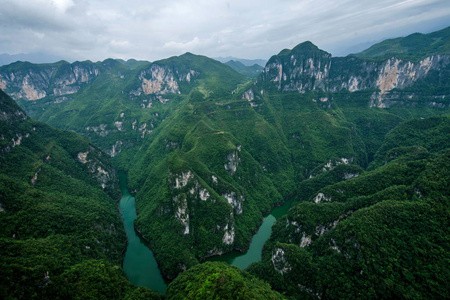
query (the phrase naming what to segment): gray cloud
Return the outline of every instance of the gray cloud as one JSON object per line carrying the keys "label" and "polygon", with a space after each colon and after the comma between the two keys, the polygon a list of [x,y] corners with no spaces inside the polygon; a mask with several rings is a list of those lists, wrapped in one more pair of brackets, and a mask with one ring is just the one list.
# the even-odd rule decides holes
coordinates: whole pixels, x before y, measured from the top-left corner
{"label": "gray cloud", "polygon": [[302,41],[309,40],[335,55],[346,55],[352,45],[362,44],[387,38],[406,35],[416,31],[427,32],[449,26],[450,8],[447,0],[313,0],[248,1],[232,0],[223,1],[191,0],[168,0],[164,1],[146,0],[99,0],[95,1],[81,0],[0,0],[0,51],[12,54],[23,52],[41,52],[79,60],[102,60],[109,57],[155,60],[181,54],[187,51],[210,56],[235,56],[249,58],[267,58],[285,48],[291,48]]}

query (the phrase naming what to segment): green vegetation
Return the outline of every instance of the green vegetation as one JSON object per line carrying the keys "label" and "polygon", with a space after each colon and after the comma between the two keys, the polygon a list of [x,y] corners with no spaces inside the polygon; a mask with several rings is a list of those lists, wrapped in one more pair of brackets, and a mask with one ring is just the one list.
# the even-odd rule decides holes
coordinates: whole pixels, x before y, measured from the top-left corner
{"label": "green vegetation", "polygon": [[242,63],[238,61],[231,60],[225,63],[226,64],[228,65],[236,71],[246,76],[253,78],[257,77],[262,71],[264,69],[261,65],[255,64],[251,66],[247,66]]}
{"label": "green vegetation", "polygon": [[[239,143],[235,136],[230,134],[232,128],[239,124],[234,124],[215,130],[209,126],[213,122],[206,112],[211,108],[210,102],[187,102],[184,108],[179,108],[179,117],[168,124],[160,134],[164,139],[155,139],[145,151],[142,159],[130,173],[132,187],[140,188],[136,198],[142,200],[137,202],[138,216],[136,224],[142,231],[143,236],[149,239],[157,257],[161,262],[162,271],[171,278],[183,268],[195,264],[198,258],[209,256],[215,248],[220,251],[246,248],[252,232],[260,222],[263,211],[268,211],[274,204],[283,201],[281,196],[265,173],[263,169],[248,152],[253,147],[251,143]],[[235,236],[233,245],[224,245],[222,240],[226,230],[235,227]],[[246,132],[240,127],[238,133],[263,139],[262,134],[256,127],[254,132]],[[257,115],[247,107],[239,110],[248,115],[248,121],[253,123]],[[259,150],[271,153],[277,145],[257,144]],[[229,118],[235,114],[220,109],[213,117]],[[189,220],[187,226],[180,221],[181,217],[177,213],[182,210]],[[276,133],[270,132],[271,128],[264,124],[266,130],[264,134],[276,139]],[[182,180],[183,176],[187,179],[184,187],[174,188]],[[225,169],[227,164],[236,164],[236,171]],[[231,205],[224,199],[225,195],[235,201],[236,205]],[[156,235],[152,232],[165,232],[165,235]],[[239,126],[245,126],[246,122],[243,118]],[[200,200],[200,193],[209,196]],[[188,227],[190,233],[184,234]],[[197,111],[193,115],[189,110]]]}
{"label": "green vegetation", "polygon": [[381,60],[393,57],[414,61],[418,61],[432,55],[443,54],[450,54],[450,27],[428,34],[415,33],[405,37],[385,40],[372,46],[366,50],[353,55],[360,58]]}
{"label": "green vegetation", "polygon": [[[425,70],[416,63],[407,75],[380,71],[387,57],[395,56],[416,61],[432,54],[447,53],[448,29],[428,35],[415,35],[376,46],[361,55],[337,58],[307,42],[273,56],[262,73],[254,80],[215,60],[189,53],[155,62],[108,60],[96,63],[90,61],[44,65],[17,63],[0,68],[1,82],[32,117],[59,128],[55,129],[29,118],[2,92],[0,122],[0,236],[1,272],[0,297],[22,298],[51,297],[141,299],[163,297],[147,289],[130,286],[119,267],[125,237],[114,199],[118,191],[114,168],[128,171],[131,191],[136,194],[136,229],[152,248],[164,276],[174,280],[167,293],[168,298],[221,298],[256,297],[263,293],[278,298],[264,283],[245,272],[219,264],[201,264],[207,257],[234,250],[245,251],[264,214],[293,196],[294,204],[287,216],[280,218],[274,226],[272,236],[264,248],[262,261],[251,266],[248,272],[266,281],[287,298],[448,298],[449,226],[448,196],[450,127],[448,102],[450,66],[447,55]],[[74,131],[88,138],[89,142],[69,131]]]}
{"label": "green vegetation", "polygon": [[271,290],[270,286],[266,283],[235,267],[232,267],[224,263],[214,262],[216,263],[209,262],[196,266],[181,274],[169,285],[167,292],[167,299],[262,299],[284,299],[281,295]]}
{"label": "green vegetation", "polygon": [[[301,183],[298,203],[290,209],[289,214],[275,224],[271,238],[265,246],[262,262],[252,265],[249,272],[269,282],[275,290],[282,292],[287,296],[311,298],[322,297],[333,299],[352,298],[445,298],[450,297],[446,288],[450,248],[448,220],[450,215],[448,203],[449,190],[448,186],[450,157],[448,135],[449,115],[402,123],[389,133],[376,155],[377,160],[371,165],[372,170],[364,172],[355,178],[339,181],[338,174],[342,174],[341,166]],[[325,185],[324,177],[329,179],[331,184]],[[405,139],[398,138],[407,135]]]}
{"label": "green vegetation", "polygon": [[[116,176],[107,156],[90,143],[73,133],[54,129],[42,123],[31,120],[25,114],[4,92],[0,90],[0,130],[2,138],[0,144],[0,254],[2,258],[0,262],[0,299],[58,298],[83,299],[122,299],[125,293],[134,289],[128,282],[120,268],[122,253],[126,242],[122,224],[115,201],[118,191]],[[86,153],[85,160],[79,158],[79,153]]]}
{"label": "green vegetation", "polygon": [[[163,274],[171,278],[210,255],[233,249],[245,250],[251,235],[261,219],[263,213],[269,211],[272,206],[295,194],[303,197],[307,188],[312,193],[330,184],[358,174],[373,160],[384,136],[410,114],[436,114],[442,111],[423,107],[409,108],[406,115],[404,111],[369,109],[363,104],[369,93],[335,93],[311,92],[305,94],[289,93],[265,95],[258,100],[252,100],[257,105],[252,107],[248,101],[234,98],[217,102],[192,94],[180,102],[177,112],[164,121],[160,129],[135,156],[137,160],[130,172],[130,187],[136,190],[138,216],[136,224],[153,248]],[[415,172],[405,180],[401,178],[407,166],[399,165],[387,182],[374,176],[369,184],[374,189],[388,187],[392,184],[410,184]],[[229,230],[232,226],[236,229],[232,245],[224,244],[224,237],[231,234]],[[335,172],[321,174],[320,170],[329,163],[338,165]],[[234,159],[236,170],[233,174],[226,166]],[[184,175],[186,179],[186,185],[175,189],[177,180],[182,183]],[[311,175],[316,176],[314,180],[307,180],[298,187],[298,183],[306,179]],[[209,194],[208,200],[201,200],[200,192]],[[242,214],[237,213],[236,200],[242,209]],[[235,192],[234,202],[225,200]],[[325,103],[315,99],[328,98]],[[375,185],[378,179],[381,185]]]}
{"label": "green vegetation", "polygon": [[[136,151],[144,142],[146,137],[152,133],[178,106],[183,97],[177,94],[189,95],[191,91],[202,98],[219,99],[227,96],[240,84],[245,83],[246,77],[238,73],[226,65],[206,57],[187,53],[178,57],[173,57],[152,63],[132,60],[127,62],[111,59],[96,63],[88,62],[78,62],[71,64],[63,62],[52,65],[40,65],[35,68],[33,64],[19,63],[1,67],[0,72],[7,76],[11,72],[17,70],[22,76],[28,72],[36,73],[32,86],[47,92],[47,96],[34,102],[24,99],[17,99],[31,117],[61,129],[72,130],[84,136],[105,152],[113,156],[112,160],[118,169],[128,169]],[[93,78],[88,82],[76,82],[65,87],[78,88],[77,92],[62,96],[54,94],[52,88],[70,76],[74,77],[76,66],[83,77],[87,73]],[[154,86],[162,89],[152,94],[148,94],[143,91],[143,78],[149,79],[154,78]],[[171,94],[164,89],[170,88],[173,81],[178,82]],[[14,87],[12,83],[8,92],[16,91],[21,85]],[[50,79],[46,78],[53,69],[57,69]]]}
{"label": "green vegetation", "polygon": [[[82,84],[78,92],[65,96],[69,99],[61,102],[57,96],[49,96],[37,101],[19,101],[38,119],[58,127],[79,132],[112,156],[112,161],[116,168],[129,171],[130,190],[136,191],[137,228],[152,247],[164,275],[170,278],[210,256],[233,250],[244,251],[264,214],[296,193],[304,197],[306,188],[311,193],[351,174],[358,174],[373,161],[385,135],[402,121],[414,117],[447,113],[447,107],[429,107],[429,99],[437,92],[432,89],[424,90],[420,99],[410,100],[408,93],[400,94],[398,101],[415,101],[413,106],[396,106],[387,109],[367,108],[376,90],[328,92],[320,90],[303,92],[280,92],[268,78],[269,74],[263,74],[253,83],[246,84],[246,78],[225,65],[205,57],[187,53],[153,63],[108,60],[94,64],[87,62],[79,63],[88,68],[97,68],[100,74],[88,84]],[[320,72],[324,72],[331,56],[308,41],[271,58],[269,64],[281,62],[291,64],[293,55],[306,66],[311,57],[321,64]],[[314,87],[315,79],[309,74],[317,71],[312,68],[295,80],[305,80]],[[322,169],[328,164],[339,167],[334,172],[321,176]],[[353,66],[350,61],[337,62],[340,69],[345,70]],[[70,64],[63,64],[56,77],[69,70]],[[242,95],[250,89],[253,93],[244,100]],[[311,176],[316,180],[298,184]],[[286,68],[283,72],[294,72],[296,68]],[[361,62],[353,71],[357,71],[365,63]],[[144,93],[144,89],[152,89],[151,93]],[[385,182],[383,186],[387,186],[393,182]]]}

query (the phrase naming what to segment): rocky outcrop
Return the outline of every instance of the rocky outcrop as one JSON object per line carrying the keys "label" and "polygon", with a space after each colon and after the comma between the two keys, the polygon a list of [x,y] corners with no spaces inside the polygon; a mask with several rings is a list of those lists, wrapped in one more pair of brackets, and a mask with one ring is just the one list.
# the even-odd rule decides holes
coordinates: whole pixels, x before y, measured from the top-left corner
{"label": "rocky outcrop", "polygon": [[314,198],[314,203],[317,203],[328,202],[332,200],[331,196],[327,196],[323,193],[318,193]]}
{"label": "rocky outcrop", "polygon": [[395,88],[403,88],[411,85],[417,80],[426,76],[431,70],[435,70],[444,67],[450,63],[450,57],[442,55],[434,55],[426,58],[418,63],[414,63],[409,61],[405,61],[395,58],[391,58],[384,62],[378,70],[378,76],[376,82],[376,86],[380,89],[380,94],[384,94],[389,91]]}
{"label": "rocky outcrop", "polygon": [[240,214],[242,214],[242,204],[245,199],[243,195],[237,196],[236,192],[232,191],[233,192],[227,193],[222,195],[233,208],[234,212],[239,215]]}
{"label": "rocky outcrop", "polygon": [[283,249],[279,248],[275,248],[272,255],[271,260],[273,267],[278,273],[282,275],[287,273],[292,270],[292,267],[285,256],[285,252]]}
{"label": "rocky outcrop", "polygon": [[300,215],[292,217],[297,220],[293,220],[288,217],[286,221],[286,228],[288,228],[290,242],[298,244],[300,248],[306,247],[312,244],[312,242],[329,231],[335,228],[341,221],[345,219],[353,213],[352,209],[340,215],[335,219],[330,220],[321,222],[314,227],[312,227],[307,224],[302,224],[303,219]]}
{"label": "rocky outcrop", "polygon": [[64,68],[60,68],[57,73],[54,80],[53,85],[55,86],[53,89],[53,95],[57,96],[77,93],[83,84],[89,83],[93,80],[98,76],[100,72],[99,68],[95,65],[91,63],[85,63],[75,62],[74,64],[68,65],[64,65]]}
{"label": "rocky outcrop", "polygon": [[232,175],[236,172],[238,167],[241,160],[239,157],[238,153],[240,150],[240,148],[237,149],[239,150],[234,151],[227,156],[227,163],[225,164],[224,165],[225,170],[231,175]]}
{"label": "rocky outcrop", "polygon": [[223,229],[225,232],[222,239],[223,244],[227,245],[231,245],[234,243],[235,235],[234,218],[232,214],[230,214],[230,224],[227,223],[225,227]]}
{"label": "rocky outcrop", "polygon": [[114,145],[113,145],[111,150],[107,153],[112,157],[115,157],[117,155],[121,152],[121,148],[123,144],[123,142],[119,140],[120,141],[116,141]]}
{"label": "rocky outcrop", "polygon": [[151,67],[142,71],[139,76],[139,79],[142,83],[142,89],[145,94],[169,94],[167,93],[176,94],[180,94],[179,86],[172,71],[168,68],[164,66],[160,66],[156,64],[152,64]]}
{"label": "rocky outcrop", "polygon": [[292,91],[297,91],[303,93],[310,90],[326,89],[327,83],[329,76],[331,65],[331,54],[319,49],[310,42],[306,42],[299,45],[290,51],[285,49],[278,56],[273,56],[268,62],[263,72],[258,80],[265,81],[269,81],[276,86],[278,90],[285,92]]}
{"label": "rocky outcrop", "polygon": [[195,212],[199,207],[199,202],[208,202],[216,204],[218,200],[218,190],[213,190],[215,187],[221,189],[226,188],[229,192],[224,192],[220,195],[227,201],[230,206],[230,210],[223,213],[223,219],[218,221],[214,228],[209,229],[220,237],[224,246],[215,245],[215,249],[208,249],[208,255],[214,255],[218,253],[222,253],[228,248],[225,246],[231,246],[235,243],[236,231],[235,217],[242,214],[245,196],[236,191],[230,190],[231,187],[219,182],[218,178],[214,176],[211,177],[211,186],[206,186],[200,178],[190,170],[181,172],[169,173],[168,182],[173,200],[171,206],[167,209],[160,210],[160,215],[172,213],[177,221],[182,227],[181,234],[185,235],[194,234],[198,227],[197,223],[191,223],[191,219],[195,217]]}
{"label": "rocky outcrop", "polygon": [[115,169],[111,166],[104,163],[101,158],[102,156],[102,152],[94,147],[90,146],[86,152],[78,152],[77,157],[78,162],[86,166],[88,170],[92,175],[100,184],[103,189],[113,190],[116,186],[117,177]]}
{"label": "rocky outcrop", "polygon": [[104,137],[108,135],[108,134],[112,131],[107,129],[108,125],[106,124],[100,124],[97,126],[89,126],[84,129],[87,131],[92,131],[96,134],[102,137]]}
{"label": "rocky outcrop", "polygon": [[[345,158],[331,159],[325,164],[320,168],[317,168],[311,172],[309,178],[313,178],[319,174],[324,173],[330,171],[334,169],[338,166],[342,164],[348,165],[349,164],[353,162],[354,158],[350,157],[351,158]],[[359,175],[359,174],[355,176],[353,177],[355,177]],[[348,179],[350,178],[345,178]]]}
{"label": "rocky outcrop", "polygon": [[[401,89],[409,87],[418,81],[427,77],[432,70],[440,71],[450,66],[450,55],[434,55],[417,62],[403,60],[393,57],[383,61],[364,60],[352,56],[332,58],[330,54],[319,49],[310,42],[305,42],[290,50],[285,50],[270,59],[262,73],[255,83],[255,87],[259,85],[276,89],[281,92],[297,92],[304,93],[308,91],[319,91],[336,92],[344,90],[352,92],[371,89],[376,89],[369,105],[382,108],[390,106],[389,93],[394,89]],[[253,94],[253,88],[243,92],[242,98],[250,101],[259,96]]]}
{"label": "rocky outcrop", "polygon": [[28,63],[18,62],[0,68],[0,87],[15,99],[36,100],[41,99],[47,96],[59,96],[77,93],[83,85],[93,81],[100,73],[98,66],[91,62],[76,62],[72,64],[65,62],[61,62],[53,64],[49,64],[37,65]]}
{"label": "rocky outcrop", "polygon": [[[130,92],[131,95],[138,96],[142,94],[149,95],[157,95],[154,100],[159,101],[164,104],[169,100],[164,98],[159,95],[172,94],[181,94],[180,85],[181,83],[185,82],[189,83],[200,74],[199,72],[191,69],[187,72],[178,70],[177,67],[171,66],[171,67],[161,64],[153,63],[148,67],[139,72],[138,78],[141,86],[137,89]],[[145,104],[143,102],[143,108],[148,108],[152,106],[152,99]]]}
{"label": "rocky outcrop", "polygon": [[173,200],[176,207],[175,213],[175,217],[181,224],[184,227],[183,234],[186,235],[190,233],[190,217],[189,213],[187,200],[184,194],[181,194],[174,197]]}

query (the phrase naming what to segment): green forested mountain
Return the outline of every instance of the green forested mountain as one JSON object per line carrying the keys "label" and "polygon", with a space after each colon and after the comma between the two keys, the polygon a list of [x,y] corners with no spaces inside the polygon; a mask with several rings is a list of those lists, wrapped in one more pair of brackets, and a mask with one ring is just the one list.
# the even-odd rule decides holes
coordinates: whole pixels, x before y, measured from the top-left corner
{"label": "green forested mountain", "polygon": [[237,267],[232,267],[224,263],[216,263],[208,262],[201,265],[196,266],[181,274],[172,282],[168,289],[168,294],[167,299],[263,299],[284,299],[281,295],[271,289],[268,284],[260,280],[245,272],[240,271]]}
{"label": "green forested mountain", "polygon": [[[388,134],[372,165],[377,167],[365,172],[346,172],[339,181],[338,168],[301,182],[298,203],[291,208],[288,215],[277,222],[271,237],[264,250],[264,260],[252,266],[250,272],[266,280],[276,289],[296,298],[315,298],[319,296],[327,298],[449,298],[446,286],[449,271],[448,264],[450,259],[449,220],[449,146],[450,120],[447,116],[411,120],[399,125]],[[323,180],[326,175],[330,180]]]}
{"label": "green forested mountain", "polygon": [[[203,94],[191,94],[180,102],[176,113],[171,116],[157,134],[151,136],[136,155],[137,161],[131,168],[130,176],[132,188],[137,190],[139,216],[136,225],[151,243],[164,274],[170,277],[197,263],[197,259],[233,249],[244,249],[255,226],[261,218],[261,214],[298,191],[297,183],[335,165],[356,164],[365,168],[372,161],[386,134],[402,121],[413,116],[422,117],[448,112],[448,102],[444,97],[439,104],[431,104],[430,99],[437,99],[431,91],[423,91],[422,95],[414,97],[405,89],[393,96],[387,89],[383,97],[389,95],[390,109],[373,103],[380,94],[375,88],[350,91],[333,92],[331,84],[336,84],[337,71],[328,66],[331,56],[310,43],[304,43],[291,50],[285,50],[270,59],[265,70],[257,80],[225,98],[213,101]],[[344,76],[362,76],[358,72],[362,67],[358,60],[354,71]],[[352,64],[354,60],[336,65],[341,69]],[[448,77],[447,69],[439,69],[440,75]],[[443,80],[442,91],[447,91],[448,80]],[[302,86],[303,93],[290,89],[295,86]],[[420,78],[411,87],[425,83]],[[369,78],[365,84],[363,79],[360,86],[372,84]],[[318,89],[322,83],[325,90]],[[325,74],[331,78],[326,82]]]}
{"label": "green forested mountain", "polygon": [[445,54],[450,54],[450,27],[427,34],[415,33],[408,36],[383,41],[372,46],[366,50],[353,55],[359,58],[368,59],[376,59],[380,60],[395,57],[408,60],[418,61],[432,55]]}
{"label": "green forested mountain", "polygon": [[212,99],[219,98],[235,89],[246,78],[225,65],[205,57],[187,53],[179,57],[174,57],[153,63],[130,61],[126,62],[109,59],[99,63],[85,62],[76,62],[72,64],[61,62],[54,64],[36,65],[18,62],[7,66],[0,67],[0,86],[17,100],[31,116],[38,120],[59,128],[75,131],[88,138],[113,158],[114,163],[122,169],[129,168],[127,164],[146,137],[152,133],[168,115],[170,111],[174,111],[183,97],[194,89],[200,91]]}
{"label": "green forested mountain", "polygon": [[[116,172],[111,165],[109,157],[95,146],[71,132],[54,129],[45,124],[31,120],[17,105],[13,100],[0,90],[0,228],[0,271],[1,275],[0,294],[1,299],[62,298],[83,298],[94,295],[110,298],[119,298],[132,288],[120,268],[122,254],[126,241],[122,223],[114,200],[118,195]],[[90,286],[90,281],[101,281],[103,286]]]}
{"label": "green forested mountain", "polygon": [[[447,297],[446,286],[449,245],[447,226],[448,213],[447,164],[449,140],[450,55],[432,55],[415,60],[404,57],[377,59],[351,56],[334,58],[308,41],[272,57],[260,75],[253,81],[226,65],[205,57],[188,53],[152,63],[114,60],[38,65],[18,63],[0,67],[0,86],[13,96],[33,117],[59,128],[72,130],[86,137],[95,145],[85,144],[101,154],[100,148],[110,155],[115,168],[128,171],[130,188],[136,195],[137,216],[135,227],[151,246],[163,274],[172,279],[182,272],[169,288],[167,297],[195,297],[207,291],[221,295],[224,281],[234,280],[253,294],[252,276],[220,265],[200,264],[208,257],[234,250],[245,251],[264,214],[293,196],[296,200],[288,215],[277,222],[270,240],[264,249],[264,260],[248,269],[253,275],[267,281],[286,297],[339,298],[422,298],[429,294],[436,298]],[[77,148],[70,156],[81,162],[89,159],[88,150]],[[83,266],[75,266],[67,278],[84,277]],[[20,177],[30,184],[39,165],[30,171]],[[3,140],[16,144],[19,136],[11,130],[11,136]],[[137,289],[129,297],[145,296],[148,290]],[[444,45],[449,39],[437,33]],[[65,191],[65,187],[54,187],[52,191]]]}
{"label": "green forested mountain", "polygon": [[267,61],[266,59],[246,59],[235,57],[230,56],[226,57],[214,57],[212,58],[223,63],[226,63],[230,61],[233,61],[241,63],[245,66],[250,66],[257,65],[261,67],[263,67],[266,65]]}

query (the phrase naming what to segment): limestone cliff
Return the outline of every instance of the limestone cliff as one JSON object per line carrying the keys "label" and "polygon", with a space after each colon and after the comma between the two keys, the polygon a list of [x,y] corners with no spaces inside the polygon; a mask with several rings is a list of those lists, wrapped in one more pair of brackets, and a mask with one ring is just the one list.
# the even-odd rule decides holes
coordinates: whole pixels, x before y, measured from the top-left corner
{"label": "limestone cliff", "polygon": [[[290,50],[284,50],[270,59],[262,73],[255,83],[252,89],[245,91],[242,97],[249,100],[253,100],[255,91],[261,90],[261,88],[275,89],[281,92],[297,92],[304,93],[308,91],[315,91],[338,92],[343,90],[352,92],[371,89],[374,91],[370,106],[387,107],[394,99],[388,94],[395,89],[402,89],[413,86],[418,81],[425,78],[435,71],[440,74],[450,67],[450,55],[434,55],[417,62],[409,61],[393,57],[384,61],[364,60],[353,56],[332,58],[330,54],[319,49],[310,42],[305,42]],[[442,76],[448,77],[448,73]]]}
{"label": "limestone cliff", "polygon": [[45,64],[39,65],[23,62],[17,62],[7,66],[0,67],[0,88],[11,95],[15,99],[36,100],[41,99],[47,96],[58,96],[72,94],[78,92],[82,85],[91,82],[99,75],[100,71],[97,65],[91,62],[76,62],[72,64],[65,62],[60,62],[53,64]]}
{"label": "limestone cliff", "polygon": [[[140,94],[150,95],[180,94],[180,83],[185,82],[189,83],[201,73],[191,69],[185,71],[181,71],[175,66],[168,66],[164,64],[156,63],[152,63],[149,67],[142,70],[138,76],[140,83],[140,87],[136,90],[131,91],[131,94],[136,95],[142,95]],[[165,102],[160,98],[157,99],[161,102]]]}
{"label": "limestone cliff", "polygon": [[331,54],[319,49],[310,42],[305,42],[290,50],[283,50],[279,55],[271,57],[258,80],[271,82],[276,86],[278,90],[287,92],[290,91],[298,91],[302,93],[308,90],[326,89],[326,82],[328,79],[331,66]]}

